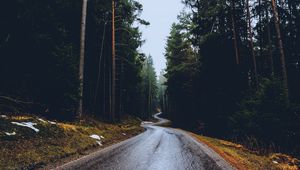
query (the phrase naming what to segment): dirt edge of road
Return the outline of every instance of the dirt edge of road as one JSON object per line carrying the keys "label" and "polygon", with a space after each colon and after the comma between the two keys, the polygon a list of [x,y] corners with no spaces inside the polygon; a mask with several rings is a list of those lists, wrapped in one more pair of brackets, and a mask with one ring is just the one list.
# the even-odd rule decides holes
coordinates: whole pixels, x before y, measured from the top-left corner
{"label": "dirt edge of road", "polygon": [[212,149],[222,157],[229,163],[234,167],[239,170],[257,169],[258,170],[262,169],[275,170],[299,170],[299,160],[295,158],[290,157],[290,156],[278,153],[274,153],[269,155],[259,155],[258,153],[251,151],[247,149],[241,145],[226,141],[207,137],[195,134],[195,133],[184,131],[200,142],[203,143]]}

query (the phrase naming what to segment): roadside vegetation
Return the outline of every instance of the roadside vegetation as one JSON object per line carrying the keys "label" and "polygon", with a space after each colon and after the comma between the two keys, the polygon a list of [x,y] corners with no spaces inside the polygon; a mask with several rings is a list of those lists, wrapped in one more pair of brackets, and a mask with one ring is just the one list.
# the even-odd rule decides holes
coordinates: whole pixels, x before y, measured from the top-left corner
{"label": "roadside vegetation", "polygon": [[[144,131],[144,129],[140,126],[141,121],[131,116],[127,116],[123,117],[123,121],[119,123],[113,124],[102,122],[90,117],[85,118],[79,123],[50,121],[35,116],[25,115],[11,115],[1,115],[0,120],[0,169],[31,169],[42,168],[54,164],[58,165],[64,162],[64,160],[68,161],[87,154],[97,149],[103,148],[134,136]],[[32,127],[21,126],[12,123],[12,122],[23,123],[33,123]]]}
{"label": "roadside vegetation", "polygon": [[172,25],[166,45],[165,56],[167,60],[167,71],[161,79],[162,85],[166,87],[165,93],[159,97],[163,110],[173,122],[175,126],[208,136],[240,143],[251,149],[270,153],[275,152],[284,153],[300,158],[300,95],[299,91],[300,83],[300,53],[299,49],[300,39],[300,1],[290,0],[283,1],[269,0],[265,1],[259,0],[182,0],[186,7],[178,16],[179,21]]}
{"label": "roadside vegetation", "polygon": [[[0,27],[0,113],[4,115],[0,116],[0,169],[17,169],[21,168],[30,169],[43,166],[67,157],[85,154],[89,149],[103,147],[128,138],[142,131],[140,123],[135,117],[139,117],[145,120],[149,118],[156,108],[156,78],[151,57],[138,51],[143,42],[139,26],[150,24],[139,17],[143,9],[141,4],[134,0],[113,1],[109,0],[81,0],[77,1],[55,0],[40,1],[32,0],[25,1],[13,0],[4,2],[0,7],[0,17],[3,26]],[[58,120],[53,122],[47,120]]]}
{"label": "roadside vegetation", "polygon": [[203,136],[192,133],[190,133],[193,137],[200,141],[208,146],[221,156],[234,167],[240,170],[298,170],[300,166],[300,160],[287,155],[278,153],[274,153],[262,154],[257,151],[253,151],[248,149],[242,145],[233,143],[228,141]]}

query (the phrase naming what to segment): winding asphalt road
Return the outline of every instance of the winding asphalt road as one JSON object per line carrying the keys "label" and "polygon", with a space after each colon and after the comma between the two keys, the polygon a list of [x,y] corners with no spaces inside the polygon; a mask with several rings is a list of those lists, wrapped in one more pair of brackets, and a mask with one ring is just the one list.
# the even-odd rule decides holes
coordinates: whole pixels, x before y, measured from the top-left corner
{"label": "winding asphalt road", "polygon": [[183,131],[159,126],[160,125],[168,124],[170,122],[165,119],[159,118],[157,113],[154,118],[160,119],[158,123],[150,124],[144,123],[146,124],[141,125],[147,129],[144,133],[125,141],[99,151],[92,154],[66,164],[56,169],[68,170],[75,169],[84,170],[88,169],[95,170],[229,170],[234,169],[225,160],[204,144],[200,143]]}

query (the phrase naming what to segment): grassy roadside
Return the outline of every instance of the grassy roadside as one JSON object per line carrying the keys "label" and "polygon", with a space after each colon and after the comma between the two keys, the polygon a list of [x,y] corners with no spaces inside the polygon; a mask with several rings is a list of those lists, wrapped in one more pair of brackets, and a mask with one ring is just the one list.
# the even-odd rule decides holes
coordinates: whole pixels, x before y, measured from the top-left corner
{"label": "grassy roadside", "polygon": [[189,132],[188,133],[196,139],[205,144],[211,148],[220,155],[228,162],[234,167],[240,170],[299,170],[300,161],[287,155],[276,153],[268,155],[260,155],[247,149],[241,145],[236,144],[227,141],[206,137]]}
{"label": "grassy roadside", "polygon": [[[28,116],[12,116],[0,115],[0,169],[28,169],[41,168],[47,165],[56,163],[65,159],[69,159],[77,157],[87,154],[92,150],[103,148],[129,138],[142,132],[143,130],[138,119],[128,116],[124,118],[122,123],[116,124],[110,124],[87,118],[82,123],[71,123],[53,122],[36,117]],[[33,123],[38,132],[31,128],[17,125],[12,123],[13,122],[21,123],[28,122]],[[102,137],[98,140],[90,137],[93,135],[97,135]]]}

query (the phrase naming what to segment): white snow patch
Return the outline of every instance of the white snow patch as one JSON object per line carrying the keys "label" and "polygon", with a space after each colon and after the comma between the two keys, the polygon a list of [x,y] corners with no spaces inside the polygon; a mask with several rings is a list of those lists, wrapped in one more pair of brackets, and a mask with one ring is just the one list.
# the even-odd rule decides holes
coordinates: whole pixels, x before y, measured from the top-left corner
{"label": "white snow patch", "polygon": [[92,138],[97,140],[101,140],[100,136],[98,135],[94,134],[90,136]]}
{"label": "white snow patch", "polygon": [[5,115],[0,115],[1,118],[7,118],[7,116]]}
{"label": "white snow patch", "polygon": [[11,122],[11,123],[16,125],[30,128],[36,132],[39,132],[39,129],[38,129],[33,126],[37,125],[37,123],[29,122],[20,122],[22,123],[16,122]]}
{"label": "white snow patch", "polygon": [[276,161],[271,161],[275,164],[278,164],[278,162]]}
{"label": "white snow patch", "polygon": [[10,132],[6,132],[4,133],[8,136],[12,136],[16,135],[16,132],[8,133]]}
{"label": "white snow patch", "polygon": [[52,121],[48,121],[50,124],[55,125],[58,123]]}
{"label": "white snow patch", "polygon": [[126,136],[126,133],[122,133],[123,136]]}
{"label": "white snow patch", "polygon": [[51,121],[47,120],[49,121],[47,121],[40,118],[38,118],[38,120],[44,123],[49,123],[53,125],[56,125],[58,123]]}
{"label": "white snow patch", "polygon": [[102,141],[96,141],[96,142],[99,146],[103,146],[104,145],[100,142]]}
{"label": "white snow patch", "polygon": [[44,123],[46,123],[48,122],[40,118],[38,118],[38,120]]}
{"label": "white snow patch", "polygon": [[101,143],[101,139],[105,139],[104,138],[103,136],[99,136],[99,135],[94,134],[90,136],[92,138],[96,140],[96,142],[99,146],[103,146],[102,141]]}

